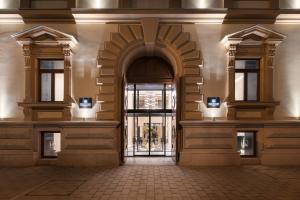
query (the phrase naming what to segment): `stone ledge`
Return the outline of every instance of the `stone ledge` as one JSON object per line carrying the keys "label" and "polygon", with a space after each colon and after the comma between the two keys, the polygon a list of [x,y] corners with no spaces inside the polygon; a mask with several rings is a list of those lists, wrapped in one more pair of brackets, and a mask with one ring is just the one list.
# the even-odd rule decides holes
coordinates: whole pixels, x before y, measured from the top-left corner
{"label": "stone ledge", "polygon": [[300,132],[298,133],[274,133],[267,137],[270,138],[300,138]]}
{"label": "stone ledge", "polygon": [[110,149],[114,149],[113,145],[107,144],[103,144],[101,145],[67,145],[65,149],[68,150],[101,150]]}
{"label": "stone ledge", "polygon": [[268,149],[300,149],[300,144],[274,144],[272,145],[271,145],[265,148]]}
{"label": "stone ledge", "polygon": [[67,133],[69,134],[64,138],[67,139],[113,139],[114,137],[113,135],[109,133],[110,134],[88,134],[90,133],[84,134],[86,133],[79,134],[75,133],[77,134],[71,134]]}
{"label": "stone ledge", "polygon": [[300,121],[298,120],[218,120],[214,121],[198,120],[184,120],[179,122],[179,123],[183,128],[192,127],[197,128],[201,127],[210,128],[221,128],[219,127],[234,128],[252,127],[261,128],[273,128],[271,127],[277,128],[281,128],[279,127],[286,128],[300,128]]}
{"label": "stone ledge", "polygon": [[232,145],[228,144],[192,144],[188,145],[184,145],[187,146],[184,148],[189,149],[232,149]]}
{"label": "stone ledge", "polygon": [[22,134],[6,133],[0,133],[0,139],[31,139],[29,135],[30,134]]}
{"label": "stone ledge", "polygon": [[25,145],[0,145],[0,150],[31,150],[31,148],[30,148]]}
{"label": "stone ledge", "polygon": [[188,139],[199,139],[204,138],[202,139],[209,138],[232,138],[232,133],[188,133],[188,132],[184,134],[186,135],[185,138]]}
{"label": "stone ledge", "polygon": [[66,126],[67,128],[74,127],[100,127],[98,128],[105,127],[112,127],[114,128],[119,127],[120,123],[119,121],[112,120],[109,120],[105,121],[25,121],[0,121],[0,127],[4,127],[3,128],[7,127],[11,128],[12,127],[37,127],[52,126],[65,128]]}

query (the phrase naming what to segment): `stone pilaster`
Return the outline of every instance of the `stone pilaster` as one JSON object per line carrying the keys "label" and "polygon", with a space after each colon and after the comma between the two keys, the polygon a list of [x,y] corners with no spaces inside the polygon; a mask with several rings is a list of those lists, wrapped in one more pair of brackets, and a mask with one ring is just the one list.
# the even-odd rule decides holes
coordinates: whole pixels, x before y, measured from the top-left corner
{"label": "stone pilaster", "polygon": [[274,100],[273,97],[273,78],[274,64],[274,60],[276,49],[276,45],[274,44],[267,44],[264,46],[265,56],[264,54],[265,62],[265,68],[263,69],[264,71],[264,79],[262,85],[263,83],[263,90],[264,90],[262,98],[263,101],[269,101],[269,102]]}
{"label": "stone pilaster", "polygon": [[23,52],[25,63],[24,70],[25,68],[25,97],[24,102],[29,103],[31,103],[33,100],[33,89],[32,85],[33,77],[32,73],[33,73],[31,58],[31,49],[30,45],[24,45],[23,48]]}
{"label": "stone pilaster", "polygon": [[72,66],[71,62],[72,58],[72,53],[69,45],[63,45],[64,64],[64,102],[67,103],[71,103],[72,101],[72,92],[71,94],[72,82],[71,80],[72,76]]}
{"label": "stone pilaster", "polygon": [[235,58],[236,54],[237,46],[236,44],[230,44],[228,50],[227,54],[228,54],[227,74],[227,80],[226,78],[227,83],[227,87],[226,94],[227,95],[226,100],[229,102],[231,102],[235,100],[235,93],[234,86],[235,76],[234,72],[235,68]]}

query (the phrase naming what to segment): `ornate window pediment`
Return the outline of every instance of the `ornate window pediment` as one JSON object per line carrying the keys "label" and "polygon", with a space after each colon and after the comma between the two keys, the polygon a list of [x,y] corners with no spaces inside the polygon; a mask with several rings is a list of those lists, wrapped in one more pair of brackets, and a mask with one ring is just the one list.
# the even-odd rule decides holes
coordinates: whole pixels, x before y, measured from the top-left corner
{"label": "ornate window pediment", "polygon": [[[274,31],[258,25],[256,25],[225,36],[222,41],[227,49],[227,56],[228,60],[227,67],[227,104],[228,108],[227,119],[272,119],[275,108],[275,106],[280,103],[273,100],[273,77],[274,59],[276,51],[276,47],[282,42],[285,37],[284,35]],[[255,83],[247,82],[248,78],[246,78],[244,83],[248,85],[254,84],[259,86],[254,90],[259,92],[256,101],[249,101],[245,100],[241,101],[236,100],[236,96],[235,94],[239,88],[235,88],[236,76],[237,72],[240,76],[241,69],[237,70],[236,63],[237,60],[250,60],[254,59],[259,61],[259,69],[256,76],[257,80]],[[243,87],[241,90],[247,90],[250,88]],[[251,70],[247,73],[253,74]],[[245,77],[249,75],[245,75]]]}
{"label": "ornate window pediment", "polygon": [[78,43],[74,36],[64,33],[48,27],[44,26],[37,26],[23,32],[15,34],[11,37],[15,38],[20,45],[32,44],[43,45],[55,45],[53,46],[62,45],[69,45],[71,49],[75,47]]}
{"label": "ornate window pediment", "polygon": [[284,35],[274,31],[258,25],[256,25],[249,28],[230,34],[224,37],[223,41],[225,44],[227,46],[231,44],[240,45],[261,45],[265,43],[266,44],[275,44],[277,45],[281,43],[286,36],[284,36]]}
{"label": "ornate window pediment", "polygon": [[[73,50],[78,43],[74,36],[56,30],[45,26],[37,26],[11,36],[22,46],[25,60],[25,99],[18,104],[24,108],[25,121],[38,120],[67,120],[71,119],[70,109],[72,101],[71,86],[71,63],[72,65],[71,59]],[[61,60],[60,69],[60,73],[49,72],[53,67],[57,68],[59,66],[54,66],[55,60]],[[42,70],[41,62],[46,60],[47,61],[49,69]],[[47,101],[43,100],[45,95],[47,95]],[[60,91],[55,89],[60,88]]]}

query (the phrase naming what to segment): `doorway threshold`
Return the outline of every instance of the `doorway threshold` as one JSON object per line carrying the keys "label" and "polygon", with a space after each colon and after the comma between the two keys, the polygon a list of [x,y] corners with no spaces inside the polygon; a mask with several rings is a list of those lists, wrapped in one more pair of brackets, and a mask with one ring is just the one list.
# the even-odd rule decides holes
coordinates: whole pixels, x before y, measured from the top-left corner
{"label": "doorway threshold", "polygon": [[124,165],[149,165],[153,166],[170,165],[177,165],[171,157],[127,157],[125,162]]}

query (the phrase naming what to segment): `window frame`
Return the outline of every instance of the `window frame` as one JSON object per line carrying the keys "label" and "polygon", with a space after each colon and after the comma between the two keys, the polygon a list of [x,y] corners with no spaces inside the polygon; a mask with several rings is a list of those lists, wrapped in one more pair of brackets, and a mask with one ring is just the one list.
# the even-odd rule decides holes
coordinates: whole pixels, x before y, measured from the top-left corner
{"label": "window frame", "polygon": [[[55,101],[55,74],[61,74],[65,75],[65,69],[41,69],[41,61],[46,60],[58,61],[56,60],[63,61],[64,63],[64,59],[56,58],[41,58],[43,59],[38,59],[38,75],[39,93],[38,91],[39,98],[39,102],[44,103],[61,103],[65,101]],[[50,73],[51,75],[51,101],[42,101],[42,82],[41,78],[43,73]],[[64,85],[64,87],[63,90],[65,87]]]}
{"label": "window frame", "polygon": [[[44,144],[45,144],[44,142],[45,134],[50,133],[54,133],[52,134],[59,133],[61,137],[61,133],[57,131],[42,131],[41,134],[41,158],[46,159],[56,159],[59,157],[57,156],[45,156],[44,153],[45,153],[44,150]],[[61,143],[61,140],[60,141]]]}
{"label": "window frame", "polygon": [[236,133],[236,140],[237,142],[237,137],[239,132],[253,133],[253,142],[254,140],[253,147],[253,155],[238,155],[242,158],[253,158],[257,157],[257,131],[251,130],[238,130]]}
{"label": "window frame", "polygon": [[[244,75],[244,100],[236,100],[235,97],[235,87],[236,89],[235,78],[234,81],[234,100],[237,102],[259,102],[260,100],[260,73],[261,59],[257,58],[239,58],[235,59],[235,64],[237,60],[253,60],[258,61],[258,68],[256,69],[236,69],[236,67],[234,67],[234,78],[236,74],[236,73],[240,73]],[[248,74],[251,73],[256,73],[257,75],[257,81],[256,100],[248,100]]]}

